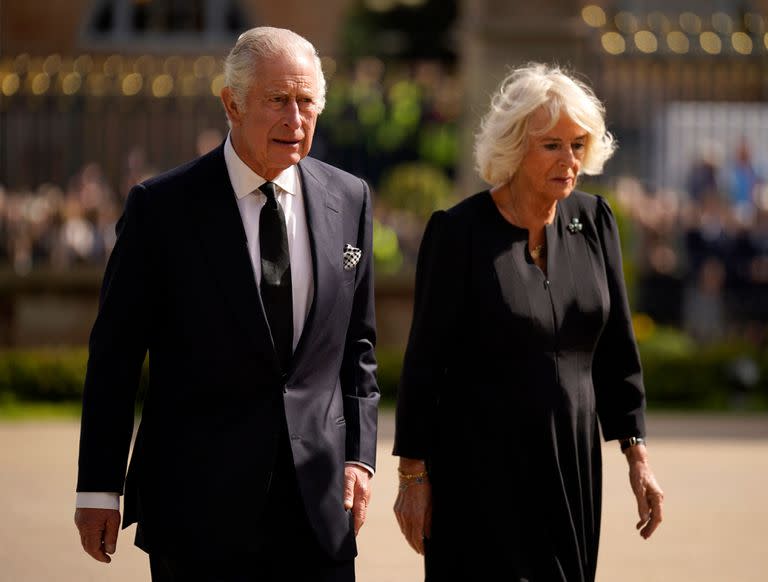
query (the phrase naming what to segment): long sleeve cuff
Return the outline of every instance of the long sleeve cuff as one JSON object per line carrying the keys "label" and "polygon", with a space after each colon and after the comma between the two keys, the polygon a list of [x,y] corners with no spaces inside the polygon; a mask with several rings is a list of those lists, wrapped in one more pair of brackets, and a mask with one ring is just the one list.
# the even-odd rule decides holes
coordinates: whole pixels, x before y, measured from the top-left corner
{"label": "long sleeve cuff", "polygon": [[344,464],[349,465],[356,465],[364,468],[369,472],[371,477],[373,477],[375,473],[375,470],[370,466],[364,463],[357,461],[348,461]]}
{"label": "long sleeve cuff", "polygon": [[92,508],[120,510],[119,494],[111,492],[77,492],[76,497],[76,508]]}

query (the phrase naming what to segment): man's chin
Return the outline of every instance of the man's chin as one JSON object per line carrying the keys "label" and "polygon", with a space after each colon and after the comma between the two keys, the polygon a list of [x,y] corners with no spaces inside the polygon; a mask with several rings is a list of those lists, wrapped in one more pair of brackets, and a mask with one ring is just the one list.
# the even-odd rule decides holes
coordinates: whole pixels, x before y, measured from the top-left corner
{"label": "man's chin", "polygon": [[284,169],[290,166],[298,163],[304,156],[301,152],[297,151],[289,152],[282,153],[273,157],[272,162],[274,167],[280,167]]}

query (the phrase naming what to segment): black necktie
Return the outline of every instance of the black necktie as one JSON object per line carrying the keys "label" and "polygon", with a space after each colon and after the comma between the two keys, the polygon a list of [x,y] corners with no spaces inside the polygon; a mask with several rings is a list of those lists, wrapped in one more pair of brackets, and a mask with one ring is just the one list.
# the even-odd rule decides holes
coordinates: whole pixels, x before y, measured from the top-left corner
{"label": "black necktie", "polygon": [[261,277],[260,292],[272,335],[273,342],[283,371],[287,371],[292,353],[293,335],[292,291],[289,249],[284,212],[276,197],[275,183],[267,182],[259,187],[267,199],[260,213],[259,230],[261,265]]}

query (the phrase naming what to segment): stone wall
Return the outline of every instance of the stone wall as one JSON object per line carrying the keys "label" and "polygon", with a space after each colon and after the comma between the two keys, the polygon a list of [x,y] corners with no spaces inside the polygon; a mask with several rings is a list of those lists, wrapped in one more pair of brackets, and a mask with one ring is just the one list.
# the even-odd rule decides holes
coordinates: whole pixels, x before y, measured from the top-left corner
{"label": "stone wall", "polygon": [[[51,346],[85,346],[98,309],[98,299],[102,270],[95,268],[84,268],[67,272],[35,271],[29,275],[21,277],[8,270],[0,270],[0,349]],[[399,347],[405,345],[412,315],[412,277],[406,276],[395,279],[380,279],[377,283],[376,296],[378,345],[388,347]]]}

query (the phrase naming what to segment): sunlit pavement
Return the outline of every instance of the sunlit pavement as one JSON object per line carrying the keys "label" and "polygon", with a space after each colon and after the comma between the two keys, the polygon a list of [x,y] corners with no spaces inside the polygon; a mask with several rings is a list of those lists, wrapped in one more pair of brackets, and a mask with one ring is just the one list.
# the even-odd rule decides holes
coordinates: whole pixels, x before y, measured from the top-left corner
{"label": "sunlit pavement", "polygon": [[[652,540],[644,541],[635,533],[636,508],[628,486],[626,464],[615,443],[605,445],[603,531],[597,578],[602,582],[749,582],[768,581],[768,416],[667,415],[657,413],[650,418],[649,442],[652,464],[666,494],[665,521]],[[73,421],[0,422],[0,582],[52,581],[59,582],[138,582],[150,580],[146,555],[132,545],[134,527],[122,532],[112,565],[98,564],[83,553],[72,520],[74,497],[78,427]],[[402,540],[391,509],[396,489],[395,459],[391,455],[393,420],[391,412],[382,413],[378,467],[369,519],[359,537],[358,580],[364,582],[421,580],[421,560]],[[477,505],[478,511],[492,511],[502,484],[492,467],[473,467],[467,482],[467,502]]]}

